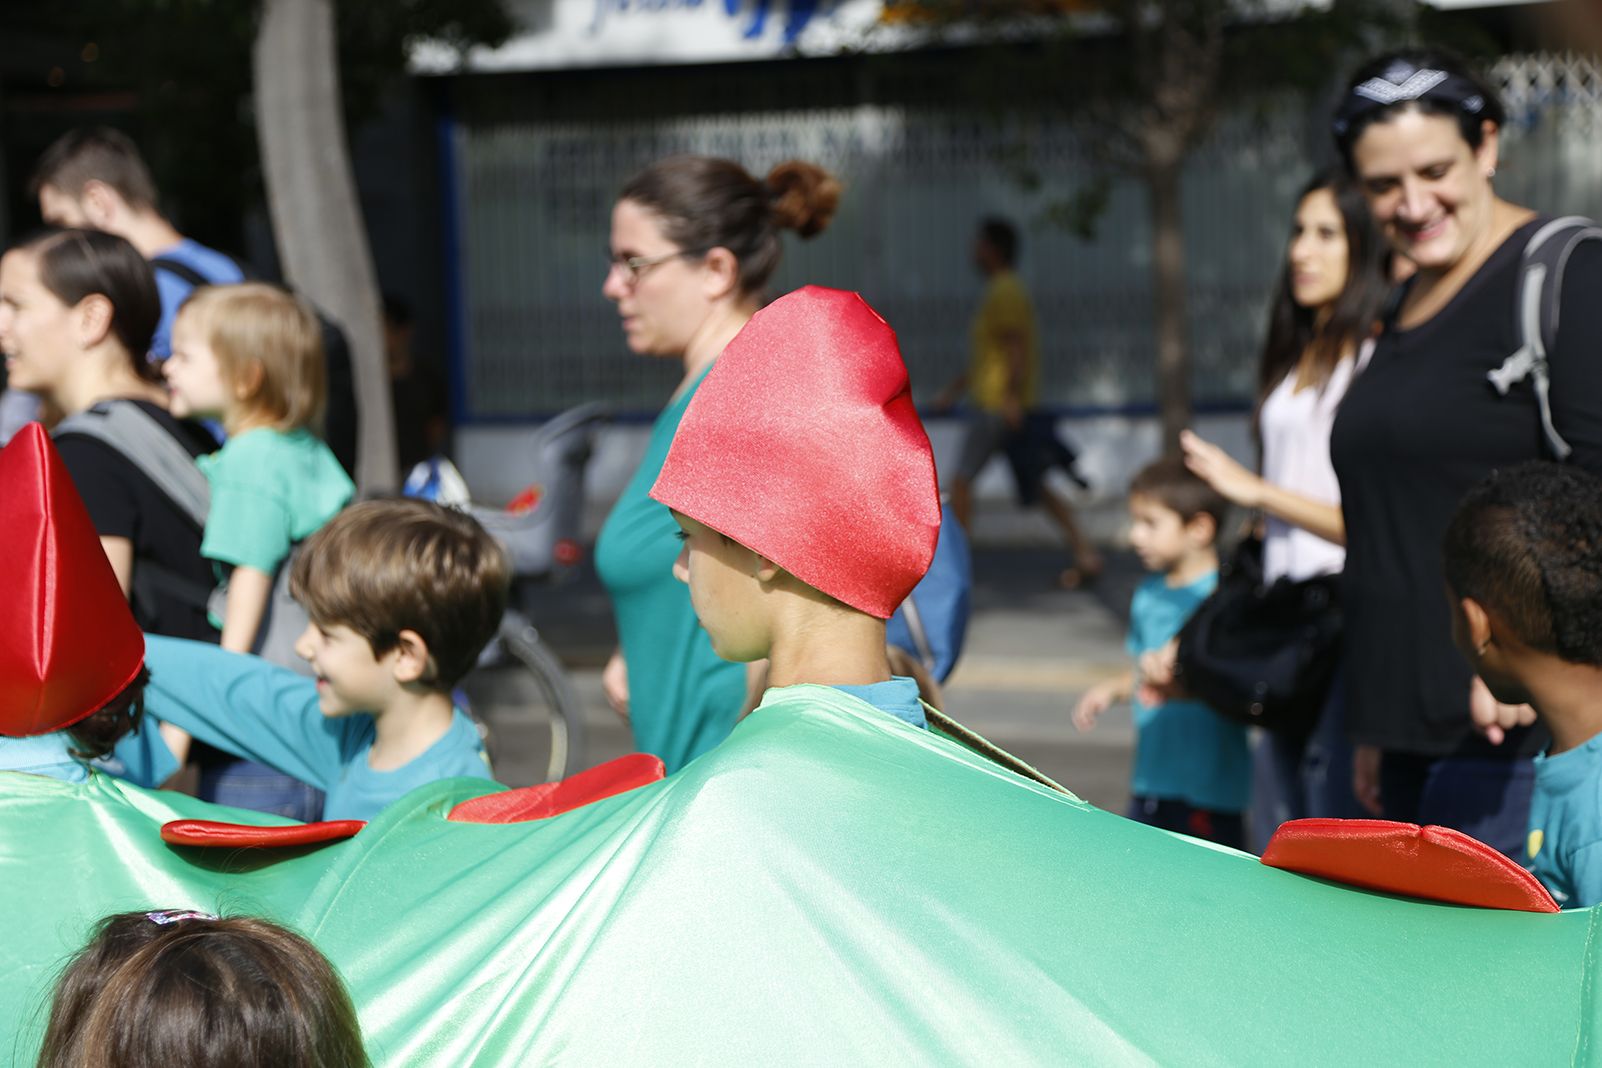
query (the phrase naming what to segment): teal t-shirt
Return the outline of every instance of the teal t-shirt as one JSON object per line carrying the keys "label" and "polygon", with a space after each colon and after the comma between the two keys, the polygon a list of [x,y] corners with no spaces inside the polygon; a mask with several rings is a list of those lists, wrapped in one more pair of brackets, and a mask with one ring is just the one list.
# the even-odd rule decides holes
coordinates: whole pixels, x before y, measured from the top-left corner
{"label": "teal t-shirt", "polygon": [[1526,849],[1526,865],[1551,893],[1555,901],[1563,908],[1589,907],[1602,902],[1602,734],[1582,745],[1555,756],[1538,755],[1535,759],[1535,776]]}
{"label": "teal t-shirt", "polygon": [[704,375],[663,411],[654,424],[645,455],[602,528],[595,549],[595,567],[610,596],[629,679],[631,725],[637,749],[659,756],[670,774],[725,739],[733,729],[746,695],[745,666],[718,658],[694,614],[687,586],[673,576],[673,565],[681,549],[679,529],[667,508],[649,497],[678,426]]}
{"label": "teal t-shirt", "polygon": [[894,676],[888,681],[865,685],[841,685],[834,688],[856,697],[898,719],[920,728],[927,729],[927,718],[920,699],[916,681],[910,677]]}
{"label": "teal t-shirt", "polygon": [[211,503],[201,547],[201,556],[226,566],[248,566],[271,576],[287,557],[293,545],[315,532],[346,505],[355,493],[353,484],[325,444],[305,429],[282,431],[260,427],[230,438],[217,452],[196,460],[210,483]]}
{"label": "teal t-shirt", "polygon": [[44,776],[71,783],[81,783],[89,777],[88,768],[70,753],[71,739],[63,730],[42,735],[27,737],[0,737],[0,771],[18,772]]}
{"label": "teal t-shirt", "polygon": [[[1138,797],[1180,801],[1219,813],[1245,810],[1249,798],[1250,770],[1245,727],[1225,720],[1201,702],[1181,700],[1150,706],[1134,700],[1134,721],[1138,737],[1130,791]],[[1131,605],[1128,651],[1134,657],[1167,644],[1217,585],[1217,573],[1210,573],[1188,585],[1170,589],[1162,575],[1149,576],[1136,590]]]}
{"label": "teal t-shirt", "polygon": [[456,709],[449,730],[426,751],[399,769],[377,771],[367,761],[376,734],[371,714],[325,717],[319,709],[315,681],[256,657],[232,653],[204,643],[147,634],[146,663],[152,677],[146,691],[146,715],[174,724],[221,750],[266,765],[325,791],[324,819],[370,819],[392,802],[429,782],[456,777],[494,779],[476,727],[465,713]]}

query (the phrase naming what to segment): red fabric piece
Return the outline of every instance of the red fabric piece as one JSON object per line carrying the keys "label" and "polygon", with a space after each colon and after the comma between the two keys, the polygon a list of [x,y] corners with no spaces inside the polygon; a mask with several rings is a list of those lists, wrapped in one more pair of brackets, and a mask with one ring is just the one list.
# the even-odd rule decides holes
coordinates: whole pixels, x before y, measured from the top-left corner
{"label": "red fabric piece", "polygon": [[344,840],[352,837],[366,826],[366,820],[339,820],[277,826],[255,826],[193,819],[170,821],[163,825],[160,833],[163,841],[177,845],[216,848],[262,848],[298,846]]}
{"label": "red fabric piece", "polygon": [[1540,882],[1528,871],[1493,848],[1461,832],[1448,828],[1383,820],[1312,818],[1288,821],[1273,835],[1261,858],[1263,864],[1364,888],[1462,905],[1536,912],[1556,912],[1560,909]]}
{"label": "red fabric piece", "polygon": [[913,406],[906,370],[893,330],[858,294],[808,285],[777,300],[753,317],[719,356],[688,407],[650,496],[766,557],[807,584],[875,617],[888,618],[922,578],[933,556],[941,516],[935,470],[928,438]]}
{"label": "red fabric piece", "polygon": [[485,795],[457,804],[447,818],[457,822],[503,824],[545,819],[663,779],[665,772],[663,762],[652,754],[634,753],[617,758],[559,781]]}
{"label": "red fabric piece", "polygon": [[0,452],[0,512],[5,528],[5,551],[0,553],[0,591],[4,591],[4,610],[0,612],[0,735],[19,737],[43,734],[65,728],[100,709],[134,680],[143,665],[144,641],[85,507],[58,453],[40,424],[30,422]]}

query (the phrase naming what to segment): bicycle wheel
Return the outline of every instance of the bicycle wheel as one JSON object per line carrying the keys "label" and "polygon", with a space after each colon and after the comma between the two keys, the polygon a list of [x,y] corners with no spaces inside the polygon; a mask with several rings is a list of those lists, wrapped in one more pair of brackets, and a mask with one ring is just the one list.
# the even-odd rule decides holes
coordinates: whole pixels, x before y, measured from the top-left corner
{"label": "bicycle wheel", "polygon": [[508,611],[495,642],[503,655],[474,671],[464,683],[476,718],[487,730],[486,744],[499,781],[513,787],[561,779],[584,767],[585,751],[584,710],[560,662],[541,640],[536,629],[520,613]]}

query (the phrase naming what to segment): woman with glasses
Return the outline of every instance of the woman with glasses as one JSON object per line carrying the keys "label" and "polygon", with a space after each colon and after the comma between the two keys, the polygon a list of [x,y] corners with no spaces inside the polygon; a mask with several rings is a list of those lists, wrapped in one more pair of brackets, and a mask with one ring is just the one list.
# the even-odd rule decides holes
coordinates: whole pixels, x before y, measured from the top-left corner
{"label": "woman with glasses", "polygon": [[688,590],[671,572],[680,550],[679,529],[665,507],[648,498],[689,400],[719,353],[764,303],[764,290],[781,260],[783,230],[811,238],[828,226],[838,202],[840,183],[821,167],[800,161],[783,162],[760,180],[732,161],[702,156],[678,156],[651,165],[626,183],[612,212],[610,266],[601,292],[617,306],[627,346],[638,355],[681,361],[684,376],[654,425],[643,460],[603,526],[596,548],[596,566],[612,600],[620,641],[602,676],[609,704],[630,722],[638,750],[658,755],[670,773],[727,737],[747,699],[746,667],[717,658],[691,607]]}
{"label": "woman with glasses", "polygon": [[[139,420],[156,443],[170,437],[178,463],[216,448],[216,443],[201,427],[176,420],[167,413],[167,393],[147,355],[161,310],[152,269],[134,247],[121,237],[88,229],[48,231],[9,249],[0,259],[0,350],[5,351],[8,386],[40,395],[47,410],[67,417],[86,412]],[[142,468],[107,440],[62,427],[55,440],[141,628],[149,632],[215,642],[218,636],[206,619],[205,598],[215,581],[200,553],[201,529],[142,472]]]}
{"label": "woman with glasses", "polygon": [[1340,485],[1347,539],[1344,595],[1349,731],[1360,746],[1356,771],[1358,796],[1393,819],[1453,826],[1523,861],[1536,753],[1545,742],[1530,728],[1513,729],[1520,710],[1502,707],[1453,646],[1453,613],[1443,592],[1442,538],[1464,492],[1494,469],[1555,456],[1560,450],[1543,428],[1548,415],[1573,463],[1602,472],[1602,380],[1596,373],[1602,329],[1602,241],[1576,245],[1557,290],[1561,314],[1549,358],[1550,381],[1509,359],[1521,346],[1515,309],[1525,247],[1547,220],[1498,196],[1494,184],[1504,112],[1493,90],[1455,57],[1424,49],[1380,55],[1354,75],[1333,119],[1336,143],[1390,247],[1417,267],[1386,322],[1371,360],[1349,389],[1334,426],[1330,450]]}

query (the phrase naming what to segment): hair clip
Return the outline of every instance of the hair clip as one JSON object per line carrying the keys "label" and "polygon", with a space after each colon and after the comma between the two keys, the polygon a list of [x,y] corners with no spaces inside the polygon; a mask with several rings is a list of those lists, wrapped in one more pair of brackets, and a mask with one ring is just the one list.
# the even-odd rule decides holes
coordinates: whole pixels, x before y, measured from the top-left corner
{"label": "hair clip", "polygon": [[186,909],[169,909],[147,912],[145,915],[148,920],[158,925],[164,926],[187,920],[216,921],[219,917],[215,915],[201,911]]}

